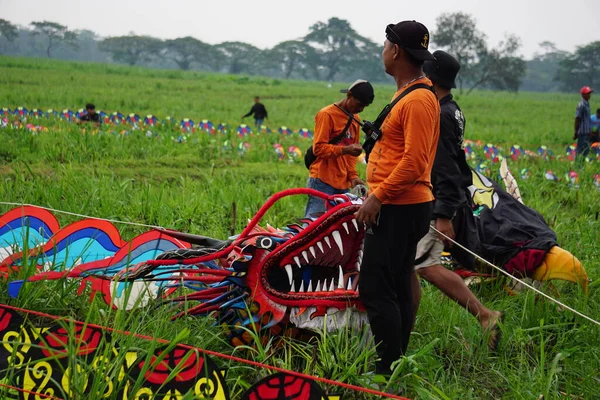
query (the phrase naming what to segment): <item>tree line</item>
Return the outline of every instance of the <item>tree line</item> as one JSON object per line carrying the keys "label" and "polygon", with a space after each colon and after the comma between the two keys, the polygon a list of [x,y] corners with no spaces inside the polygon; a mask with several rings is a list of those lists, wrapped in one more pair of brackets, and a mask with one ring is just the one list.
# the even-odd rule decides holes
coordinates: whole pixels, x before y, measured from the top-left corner
{"label": "tree line", "polygon": [[[356,32],[348,21],[334,17],[325,22],[319,22],[309,27],[308,32],[303,38],[282,42],[269,49],[260,49],[248,43],[230,41],[212,45],[193,37],[165,39],[133,34],[104,38],[89,30],[74,31],[63,25],[48,21],[35,21],[26,27],[20,27],[0,18],[0,54],[99,62],[111,62],[159,68],[172,68],[237,74],[264,75],[278,78],[335,81],[351,81],[359,77],[375,82],[390,82],[381,65],[382,44],[377,44]],[[557,49],[551,42],[540,43],[541,51],[531,60],[525,60],[519,55],[521,39],[509,34],[499,43],[491,45],[471,15],[459,12],[440,14],[432,31],[432,48],[446,50],[457,58],[462,66],[458,79],[459,90],[469,92],[478,88],[513,91],[521,89],[535,91],[573,91],[584,85],[597,86],[600,82],[600,40],[578,48],[572,53]]]}

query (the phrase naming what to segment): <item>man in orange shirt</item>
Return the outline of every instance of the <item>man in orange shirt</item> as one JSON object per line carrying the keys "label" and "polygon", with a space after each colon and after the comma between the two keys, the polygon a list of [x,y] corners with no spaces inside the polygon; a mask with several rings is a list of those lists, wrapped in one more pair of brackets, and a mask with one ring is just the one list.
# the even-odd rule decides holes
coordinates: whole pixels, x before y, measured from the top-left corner
{"label": "man in orange shirt", "polygon": [[406,352],[414,317],[412,288],[411,284],[417,244],[428,231],[431,217],[434,197],[432,193],[431,172],[439,138],[440,106],[436,96],[431,88],[432,82],[423,75],[422,65],[424,61],[434,59],[428,50],[429,32],[423,24],[413,21],[404,21],[397,24],[388,24],[382,57],[386,73],[394,77],[397,85],[395,98],[414,85],[425,84],[426,88],[413,89],[396,103],[381,126],[382,137],[375,144],[369,158],[367,169],[367,182],[371,192],[357,213],[356,219],[370,226],[365,237],[363,259],[360,271],[359,286],[360,297],[366,309],[380,359],[376,364],[376,373],[386,375],[391,375],[391,364]]}
{"label": "man in orange shirt", "polygon": [[[310,172],[307,187],[329,195],[345,193],[351,188],[364,183],[359,177],[356,168],[357,158],[362,152],[362,148],[359,143],[360,135],[359,117],[357,114],[374,101],[374,91],[372,85],[366,80],[357,80],[347,89],[340,91],[347,96],[334,104],[325,107],[316,114],[313,144],[313,152],[317,159],[310,166]],[[305,211],[305,217],[317,216],[325,211],[325,203],[323,199],[316,197],[310,196]],[[344,111],[354,115],[354,121],[350,119]]]}

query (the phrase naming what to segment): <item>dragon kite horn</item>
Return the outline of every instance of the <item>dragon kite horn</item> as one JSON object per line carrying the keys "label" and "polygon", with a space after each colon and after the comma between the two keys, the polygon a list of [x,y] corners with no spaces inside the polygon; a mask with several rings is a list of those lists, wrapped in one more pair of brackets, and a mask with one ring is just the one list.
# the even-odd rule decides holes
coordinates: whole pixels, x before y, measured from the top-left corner
{"label": "dragon kite horn", "polygon": [[531,277],[535,280],[543,281],[547,281],[555,279],[559,279],[573,282],[579,284],[586,294],[589,281],[588,276],[581,262],[573,255],[568,251],[554,245],[546,255],[541,265],[536,269]]}

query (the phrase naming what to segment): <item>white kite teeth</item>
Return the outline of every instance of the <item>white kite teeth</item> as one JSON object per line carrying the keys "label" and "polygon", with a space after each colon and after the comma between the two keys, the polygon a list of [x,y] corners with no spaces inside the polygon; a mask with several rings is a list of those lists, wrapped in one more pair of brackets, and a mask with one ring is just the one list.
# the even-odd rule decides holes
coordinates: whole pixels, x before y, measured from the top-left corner
{"label": "white kite teeth", "polygon": [[288,278],[290,285],[291,285],[293,281],[293,277],[292,268],[291,264],[287,264],[285,267],[285,270],[288,276]]}
{"label": "white kite teeth", "polygon": [[344,254],[343,249],[343,245],[340,233],[337,230],[332,232],[332,236],[338,247],[340,251],[341,256],[342,255]]}
{"label": "white kite teeth", "polygon": [[359,229],[359,228],[356,220],[354,219],[352,219],[352,223],[353,223],[354,227],[358,233]]}
{"label": "white kite teeth", "polygon": [[315,292],[320,292],[321,290],[321,284],[319,280],[315,289]]}
{"label": "white kite teeth", "polygon": [[309,263],[308,254],[306,251],[302,251],[302,253],[301,253],[307,263]]}
{"label": "white kite teeth", "polygon": [[352,290],[352,285],[351,278],[349,278],[348,281],[347,286],[347,290],[350,291]]}
{"label": "white kite teeth", "polygon": [[316,255],[315,248],[313,246],[310,246],[309,249],[310,252],[314,259],[315,257],[316,259]]}
{"label": "white kite teeth", "polygon": [[304,292],[304,282],[302,279],[300,287],[298,291],[299,292]]}
{"label": "white kite teeth", "polygon": [[329,248],[331,248],[331,245],[330,240],[328,236],[324,236],[326,237],[324,239]]}
{"label": "white kite teeth", "polygon": [[309,281],[309,286],[308,284],[307,292],[311,292],[313,291],[312,286],[312,281]]}
{"label": "white kite teeth", "polygon": [[347,222],[344,222],[342,225],[344,228],[347,234],[349,234],[349,230]]}
{"label": "white kite teeth", "polygon": [[296,256],[295,255],[294,260],[296,263],[298,267],[298,268],[302,268],[302,266],[301,266],[299,258]]}
{"label": "white kite teeth", "polygon": [[319,241],[318,243],[317,241],[317,245],[321,252],[322,253],[324,253],[324,249],[322,244],[323,243]]}
{"label": "white kite teeth", "polygon": [[290,292],[295,292],[295,291],[294,287],[295,283],[293,280],[291,284]]}
{"label": "white kite teeth", "polygon": [[338,283],[338,287],[339,289],[343,289],[343,271],[341,266],[339,266]]}
{"label": "white kite teeth", "polygon": [[329,291],[334,291],[335,289],[334,279],[332,278],[329,288]]}

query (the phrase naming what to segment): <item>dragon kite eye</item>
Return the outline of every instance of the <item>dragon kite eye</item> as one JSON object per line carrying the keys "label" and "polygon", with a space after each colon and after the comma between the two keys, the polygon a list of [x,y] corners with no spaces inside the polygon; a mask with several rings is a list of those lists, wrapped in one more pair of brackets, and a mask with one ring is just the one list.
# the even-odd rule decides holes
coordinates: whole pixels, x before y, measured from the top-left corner
{"label": "dragon kite eye", "polygon": [[273,244],[273,240],[269,237],[262,237],[258,242],[259,246],[257,246],[264,249],[268,249],[272,248]]}

